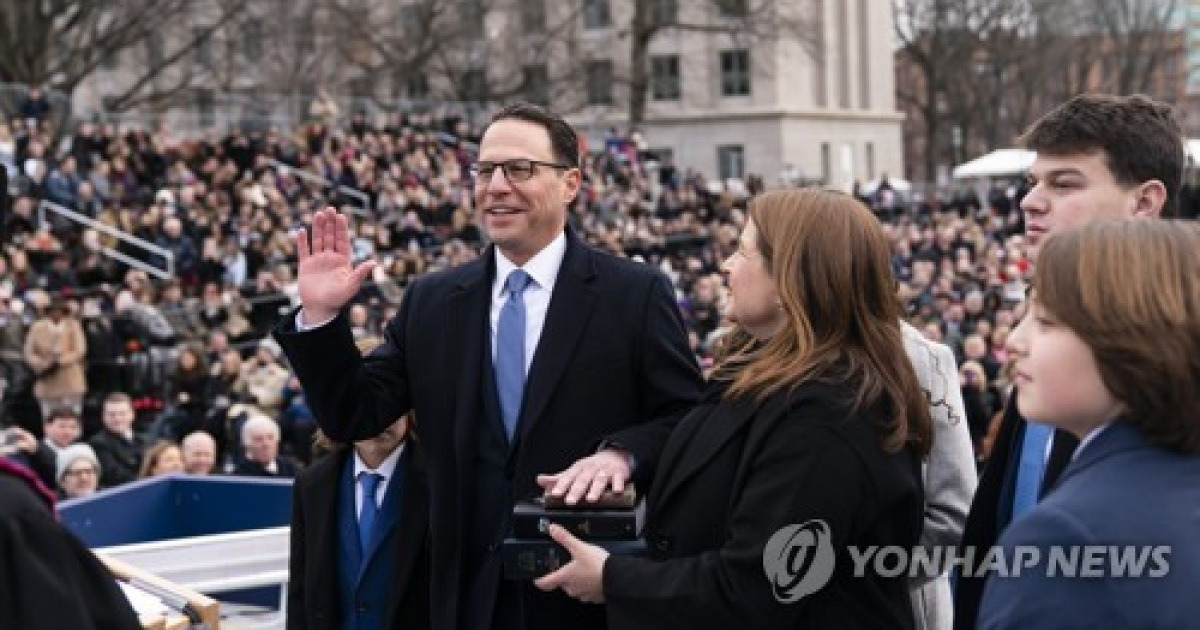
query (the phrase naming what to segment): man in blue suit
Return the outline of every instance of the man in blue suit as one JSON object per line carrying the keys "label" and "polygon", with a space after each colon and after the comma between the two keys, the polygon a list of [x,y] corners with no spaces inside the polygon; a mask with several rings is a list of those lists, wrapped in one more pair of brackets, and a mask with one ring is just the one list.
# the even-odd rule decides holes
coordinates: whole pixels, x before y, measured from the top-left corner
{"label": "man in blue suit", "polygon": [[408,430],[407,418],[401,418],[375,437],[354,443],[353,448],[339,447],[298,476],[294,486],[287,629],[370,630],[389,628],[428,628],[430,624],[428,584],[429,564],[426,540],[428,529],[428,499],[423,467],[415,443],[405,441]]}

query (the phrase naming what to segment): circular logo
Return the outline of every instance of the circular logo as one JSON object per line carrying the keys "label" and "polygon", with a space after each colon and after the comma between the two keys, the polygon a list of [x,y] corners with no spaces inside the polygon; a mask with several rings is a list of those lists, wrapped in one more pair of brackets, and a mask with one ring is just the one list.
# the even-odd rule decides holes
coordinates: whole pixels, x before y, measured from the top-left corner
{"label": "circular logo", "polygon": [[825,586],[832,576],[835,560],[829,525],[824,520],[814,519],[801,524],[788,525],[777,531],[768,541],[763,553],[763,567],[776,599],[783,603],[793,603]]}

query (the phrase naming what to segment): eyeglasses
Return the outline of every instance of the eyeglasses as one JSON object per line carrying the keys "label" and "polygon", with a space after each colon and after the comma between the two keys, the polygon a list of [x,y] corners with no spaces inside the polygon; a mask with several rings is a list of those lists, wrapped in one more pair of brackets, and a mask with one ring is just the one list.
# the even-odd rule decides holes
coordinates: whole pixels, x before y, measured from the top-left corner
{"label": "eyeglasses", "polygon": [[574,168],[569,165],[546,162],[535,160],[518,158],[498,162],[480,161],[471,165],[470,172],[477,181],[487,181],[491,179],[496,168],[500,168],[510,183],[517,183],[527,181],[534,175],[537,166],[541,166],[564,170]]}
{"label": "eyeglasses", "polygon": [[91,476],[95,476],[97,473],[97,469],[88,467],[90,468],[76,469],[68,469],[64,474],[64,476],[72,477]]}

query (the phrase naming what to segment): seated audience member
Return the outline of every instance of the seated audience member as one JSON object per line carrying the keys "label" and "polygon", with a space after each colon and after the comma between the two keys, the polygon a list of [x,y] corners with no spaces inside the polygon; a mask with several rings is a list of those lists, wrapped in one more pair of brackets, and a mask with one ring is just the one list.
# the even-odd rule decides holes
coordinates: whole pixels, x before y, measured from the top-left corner
{"label": "seated audience member", "polygon": [[259,344],[253,356],[244,362],[242,369],[242,380],[249,400],[272,417],[278,417],[283,404],[282,394],[290,373],[279,363],[281,351],[277,343],[272,338],[264,338]]}
{"label": "seated audience member", "polygon": [[280,422],[285,450],[289,450],[301,463],[311,463],[313,441],[317,425],[311,410],[308,406],[305,395],[297,377],[291,375],[283,390],[284,409],[280,416]]}
{"label": "seated audience member", "polygon": [[204,431],[195,431],[185,436],[181,444],[181,448],[184,472],[196,475],[208,475],[214,472],[216,461],[216,443],[210,434]]}
{"label": "seated audience member", "polygon": [[[1016,401],[1020,414],[1077,436],[1080,445],[1056,485],[1033,510],[1013,522],[1000,538],[1000,550],[1009,562],[1038,552],[1032,566],[991,574],[985,584],[978,626],[984,629],[1119,628],[1191,628],[1200,617],[1200,435],[1200,226],[1187,221],[1100,221],[1052,236],[1040,249],[1029,310],[1008,340],[1010,355],[1016,359]],[[1052,559],[1057,555],[1068,558],[1061,564]]]}
{"label": "seated audience member", "polygon": [[67,499],[77,498],[93,494],[98,490],[101,470],[101,466],[98,458],[91,446],[82,443],[72,445],[60,451],[57,457],[57,484],[60,498]]}
{"label": "seated audience member", "polygon": [[210,380],[209,370],[203,349],[195,344],[187,344],[180,348],[175,367],[169,377],[166,407],[155,422],[155,429],[150,430],[151,434],[174,441],[180,441],[184,435],[202,426],[209,403],[206,397]]}
{"label": "seated audience member", "polygon": [[280,431],[277,423],[266,415],[252,414],[244,422],[241,431],[242,442],[245,449],[245,460],[235,467],[233,474],[245,476],[274,477],[294,477],[297,471],[295,465],[290,459],[279,455]]}
{"label": "seated audience member", "polygon": [[44,434],[43,443],[56,453],[62,449],[78,441],[82,434],[82,427],[79,415],[74,409],[67,407],[60,407],[53,410],[44,422],[43,427]]}
{"label": "seated audience member", "polygon": [[136,479],[141,464],[145,443],[141,435],[135,433],[133,426],[135,414],[131,398],[126,393],[115,392],[106,396],[103,406],[103,427],[88,442],[94,450],[100,462],[102,475],[100,482],[102,488],[113,487]]}
{"label": "seated audience member", "polygon": [[[142,626],[124,594],[111,574],[89,549],[55,518],[53,495],[25,469],[0,458],[0,555],[0,607],[0,618],[7,629],[139,630]],[[87,448],[84,444],[65,449]]]}
{"label": "seated audience member", "polygon": [[150,447],[145,454],[139,471],[138,478],[144,478],[185,471],[180,446],[168,441],[159,441]]}

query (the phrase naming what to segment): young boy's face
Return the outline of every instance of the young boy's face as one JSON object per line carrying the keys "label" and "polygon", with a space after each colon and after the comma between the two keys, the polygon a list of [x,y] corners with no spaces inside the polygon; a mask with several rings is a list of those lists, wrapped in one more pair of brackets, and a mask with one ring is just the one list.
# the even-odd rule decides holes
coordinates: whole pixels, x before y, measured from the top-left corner
{"label": "young boy's face", "polygon": [[1053,233],[1079,226],[1096,218],[1109,217],[1115,218],[1130,217],[1140,214],[1155,216],[1161,211],[1161,202],[1155,207],[1148,207],[1139,201],[1144,184],[1127,187],[1117,182],[1107,164],[1105,154],[1099,150],[1093,153],[1074,155],[1049,155],[1039,153],[1029,171],[1030,180],[1034,186],[1020,203],[1025,215],[1025,230],[1030,258],[1035,258],[1043,242]]}
{"label": "young boy's face", "polygon": [[46,423],[44,427],[46,437],[52,441],[56,445],[61,448],[68,446],[80,438],[81,431],[80,422],[78,418],[71,416],[59,416]]}
{"label": "young boy's face", "polygon": [[1017,407],[1025,417],[1066,430],[1081,437],[1100,425],[1113,420],[1121,411],[1122,405],[1104,384],[1094,353],[1079,336],[1038,303],[1035,295],[1021,322],[1007,339],[1011,355],[1016,358],[1014,382],[1017,388]]}

